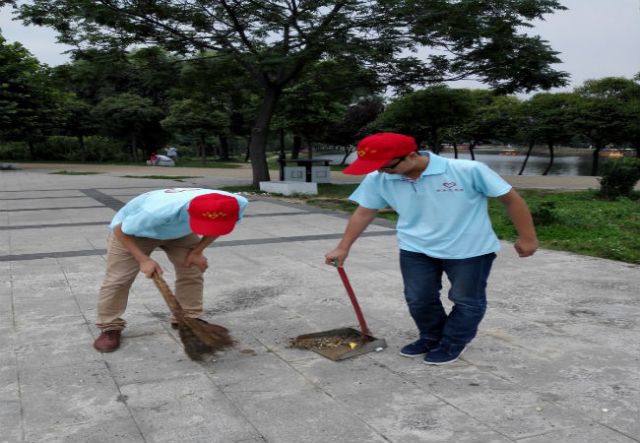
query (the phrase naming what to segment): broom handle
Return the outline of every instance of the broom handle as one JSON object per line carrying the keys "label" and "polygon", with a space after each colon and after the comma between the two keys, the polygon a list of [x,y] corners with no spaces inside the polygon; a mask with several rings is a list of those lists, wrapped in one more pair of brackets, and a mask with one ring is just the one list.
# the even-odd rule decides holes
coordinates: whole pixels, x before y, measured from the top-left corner
{"label": "broom handle", "polygon": [[155,271],[152,276],[153,280],[171,311],[178,321],[182,321],[184,317],[184,314],[181,306],[169,287],[165,280]]}
{"label": "broom handle", "polygon": [[343,267],[337,267],[338,272],[341,278],[347,292],[357,316],[360,327],[362,333],[367,336],[371,336],[370,332],[368,328],[362,312],[353,290],[351,286],[345,271]]}

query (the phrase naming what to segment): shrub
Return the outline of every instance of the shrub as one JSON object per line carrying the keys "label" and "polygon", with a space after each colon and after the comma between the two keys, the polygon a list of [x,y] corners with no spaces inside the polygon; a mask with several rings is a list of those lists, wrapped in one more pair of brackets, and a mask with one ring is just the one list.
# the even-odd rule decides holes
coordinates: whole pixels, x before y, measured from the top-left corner
{"label": "shrub", "polygon": [[531,208],[531,214],[535,225],[540,226],[545,225],[549,225],[555,223],[559,218],[556,212],[556,206],[554,202],[543,202],[538,205]]}
{"label": "shrub", "polygon": [[606,162],[602,167],[601,171],[600,186],[600,195],[605,198],[613,199],[625,196],[630,197],[634,187],[640,178],[640,159],[636,158],[624,158],[624,159]]}

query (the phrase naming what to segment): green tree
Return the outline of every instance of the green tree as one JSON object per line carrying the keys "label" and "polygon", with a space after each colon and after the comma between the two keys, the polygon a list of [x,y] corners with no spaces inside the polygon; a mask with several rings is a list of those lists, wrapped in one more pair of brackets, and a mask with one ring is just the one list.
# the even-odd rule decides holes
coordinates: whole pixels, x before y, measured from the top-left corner
{"label": "green tree", "polygon": [[371,125],[376,131],[397,132],[413,136],[418,144],[426,143],[435,153],[439,152],[444,137],[448,130],[460,125],[470,117],[473,109],[467,91],[462,89],[451,89],[444,85],[437,85],[418,91],[406,94],[390,103],[384,112]]}
{"label": "green tree", "polygon": [[591,175],[597,175],[600,151],[610,144],[623,142],[628,135],[627,115],[625,115],[626,107],[638,93],[637,84],[633,81],[625,78],[610,77],[597,80],[588,80],[580,87],[576,89],[577,99],[573,108],[573,125],[575,129],[592,143],[594,148],[593,154]]}
{"label": "green tree", "polygon": [[340,164],[343,165],[348,157],[355,149],[355,145],[357,141],[366,135],[366,127],[378,117],[383,112],[384,108],[383,98],[376,96],[362,98],[357,102],[346,109],[340,120],[327,130],[327,133],[323,141],[330,144],[343,147],[344,154]]}
{"label": "green tree", "polygon": [[161,132],[160,121],[164,116],[163,110],[153,105],[150,99],[133,94],[124,93],[106,98],[99,103],[94,109],[94,117],[104,122],[103,129],[108,136],[125,140],[130,144],[130,155],[133,160],[138,160],[138,149],[142,148],[146,156],[150,155],[154,150],[155,146],[147,144],[140,145],[140,140],[144,139],[143,134]]}
{"label": "green tree", "polygon": [[66,118],[63,105],[65,94],[52,87],[49,68],[43,66],[19,43],[7,44],[5,39],[0,34],[0,140],[26,141],[28,145],[30,158],[35,159],[37,156],[35,144],[45,139],[46,136],[55,132],[61,122]]}
{"label": "green tree", "polygon": [[184,99],[173,104],[169,115],[161,121],[161,125],[168,130],[182,135],[195,140],[201,156],[203,164],[206,164],[206,154],[207,138],[213,135],[219,135],[226,132],[229,125],[228,117],[225,113],[209,103],[198,102],[190,99]]}
{"label": "green tree", "polygon": [[512,141],[521,123],[518,110],[521,105],[520,100],[513,96],[497,96],[494,92],[483,90],[470,90],[470,97],[472,108],[471,117],[462,124],[462,133],[468,142],[471,158],[475,159],[474,149],[478,144],[499,140],[504,143]]}
{"label": "green tree", "polygon": [[294,142],[292,152],[292,158],[297,158],[303,138],[308,143],[318,142],[327,138],[328,131],[341,120],[349,106],[363,96],[371,95],[381,89],[377,73],[359,65],[357,60],[347,58],[345,59],[330,59],[308,65],[303,74],[288,87],[284,89],[280,108],[276,114],[274,127],[283,129],[294,134]]}
{"label": "green tree", "polygon": [[[34,0],[24,4],[12,0],[0,0],[0,5],[10,3],[18,8],[20,17],[28,22],[53,27],[58,31],[60,40],[73,45],[101,45],[158,44],[172,52],[184,53],[214,50],[234,58],[260,85],[262,99],[252,131],[250,150],[255,185],[269,178],[265,154],[268,129],[283,89],[300,76],[306,66],[327,57],[351,57],[365,62],[381,76],[386,83],[397,88],[472,76],[506,92],[554,86],[564,84],[566,75],[550,67],[559,60],[546,43],[538,38],[528,36],[521,31],[532,21],[562,8],[557,0],[474,0],[455,2],[440,0],[403,1],[321,0],[310,2],[279,0],[264,2],[237,0],[200,0],[190,3],[177,0],[147,1]],[[423,61],[406,52],[419,46],[447,50],[444,54],[434,55]]]}
{"label": "green tree", "polygon": [[219,112],[224,112],[229,123],[227,130],[218,132],[220,144],[217,150],[220,159],[226,160],[230,159],[229,148],[229,137],[240,137],[246,140],[248,149],[251,136],[251,123],[255,118],[259,103],[259,85],[231,57],[208,50],[184,61],[176,86],[172,90],[172,96],[174,100],[182,100],[186,99],[201,103],[208,103]]}
{"label": "green tree", "polygon": [[[544,93],[537,94],[524,103],[521,109],[521,116],[526,123],[524,129],[528,134],[528,139],[545,143],[549,150],[549,162],[542,175],[547,175],[552,167],[554,160],[554,148],[557,144],[569,141],[573,135],[573,119],[571,115],[571,110],[576,100],[575,94],[569,93]],[[520,172],[520,176],[525,167],[534,143],[530,143],[528,152]]]}

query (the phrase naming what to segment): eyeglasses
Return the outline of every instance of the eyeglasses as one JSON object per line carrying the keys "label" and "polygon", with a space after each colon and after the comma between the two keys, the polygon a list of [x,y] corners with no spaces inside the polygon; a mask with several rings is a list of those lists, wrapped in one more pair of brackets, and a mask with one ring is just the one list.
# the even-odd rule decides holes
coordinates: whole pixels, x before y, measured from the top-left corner
{"label": "eyeglasses", "polygon": [[395,169],[399,164],[405,160],[406,156],[402,156],[404,157],[397,158],[396,161],[390,164],[385,165],[380,168],[380,170],[387,170],[387,171]]}

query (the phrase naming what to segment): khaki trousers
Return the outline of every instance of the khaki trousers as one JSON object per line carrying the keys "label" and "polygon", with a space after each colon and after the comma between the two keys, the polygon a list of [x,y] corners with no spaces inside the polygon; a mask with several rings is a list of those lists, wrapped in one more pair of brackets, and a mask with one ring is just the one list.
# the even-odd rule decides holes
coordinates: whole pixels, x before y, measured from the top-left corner
{"label": "khaki trousers", "polygon": [[[126,323],[122,318],[126,308],[131,287],[140,270],[138,263],[128,250],[112,233],[108,238],[107,265],[105,278],[100,290],[98,301],[96,326],[104,331],[125,329]],[[191,250],[199,243],[200,238],[193,234],[187,236],[172,240],[160,240],[137,237],[135,239],[137,245],[145,254],[150,255],[153,250],[157,248],[164,250],[175,269],[176,276],[175,289],[175,294],[187,317],[197,318],[203,313],[203,275],[197,266],[184,267],[183,264]]]}

